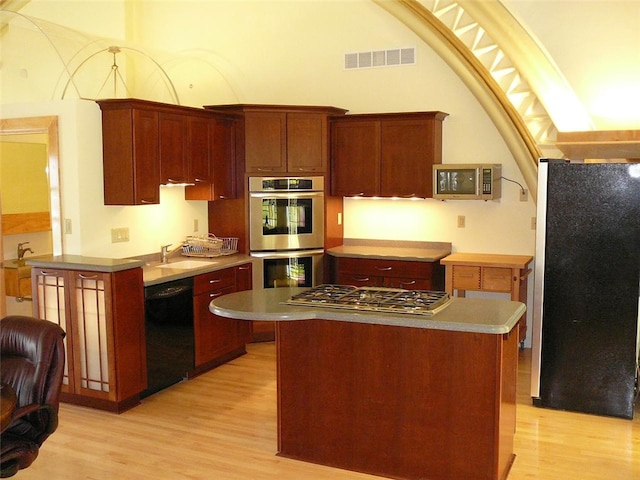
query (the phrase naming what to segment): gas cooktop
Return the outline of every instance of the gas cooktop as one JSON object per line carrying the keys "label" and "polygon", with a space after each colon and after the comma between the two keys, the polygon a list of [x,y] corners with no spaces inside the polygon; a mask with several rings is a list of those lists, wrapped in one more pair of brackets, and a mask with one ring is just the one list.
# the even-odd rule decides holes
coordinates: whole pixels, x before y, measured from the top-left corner
{"label": "gas cooktop", "polygon": [[409,290],[393,288],[375,287],[359,287],[340,285],[324,284],[310,289],[295,295],[284,303],[291,305],[320,307],[379,312],[385,312],[397,314],[408,314],[432,316],[444,308],[450,303],[451,299],[448,293],[439,291],[415,290]]}

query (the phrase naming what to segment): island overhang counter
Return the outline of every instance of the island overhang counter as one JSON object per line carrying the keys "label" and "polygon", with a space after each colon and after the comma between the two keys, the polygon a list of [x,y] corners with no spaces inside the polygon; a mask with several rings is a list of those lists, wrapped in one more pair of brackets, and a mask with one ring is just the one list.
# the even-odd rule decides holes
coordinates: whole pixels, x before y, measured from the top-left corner
{"label": "island overhang counter", "polygon": [[453,298],[447,307],[431,317],[400,314],[385,314],[287,305],[283,303],[302,289],[296,288],[277,288],[246,291],[223,296],[211,301],[210,309],[214,314],[235,319],[276,321],[278,409],[278,454],[285,457],[393,478],[448,480],[501,480],[507,478],[513,459],[518,349],[518,322],[526,308],[522,303],[503,300]]}

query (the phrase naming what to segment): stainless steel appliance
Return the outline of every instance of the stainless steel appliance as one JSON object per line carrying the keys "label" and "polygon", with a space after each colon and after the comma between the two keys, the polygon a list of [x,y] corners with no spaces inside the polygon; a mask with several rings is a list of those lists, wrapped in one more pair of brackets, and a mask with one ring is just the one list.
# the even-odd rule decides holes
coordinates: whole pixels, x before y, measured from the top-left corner
{"label": "stainless steel appliance", "polygon": [[249,177],[250,251],[267,251],[313,249],[324,248],[324,177]]}
{"label": "stainless steel appliance", "polygon": [[257,259],[254,263],[253,284],[255,288],[271,288],[297,286],[304,287],[312,287],[322,282],[322,267],[323,249],[312,249],[310,250],[267,252],[251,252],[251,256]]}
{"label": "stainless steel appliance", "polygon": [[430,316],[440,311],[448,305],[451,299],[448,293],[439,291],[413,290],[379,287],[361,287],[325,284],[327,285],[320,285],[295,295],[285,303],[295,305],[370,311],[374,312],[421,315]]}
{"label": "stainless steel appliance", "polygon": [[433,198],[443,200],[495,200],[501,197],[501,175],[502,168],[501,164],[435,164],[433,168],[433,183],[434,187]]}
{"label": "stainless steel appliance", "polygon": [[637,346],[639,315],[640,260],[640,164],[626,163],[570,163],[566,161],[541,159],[539,163],[535,278],[532,347],[532,377],[531,394],[535,405],[552,408],[628,418],[632,418],[637,390]]}
{"label": "stainless steel appliance", "polygon": [[257,259],[254,270],[254,288],[270,288],[290,286],[314,286],[322,281],[322,259],[324,252],[324,177],[249,177],[250,254]]}

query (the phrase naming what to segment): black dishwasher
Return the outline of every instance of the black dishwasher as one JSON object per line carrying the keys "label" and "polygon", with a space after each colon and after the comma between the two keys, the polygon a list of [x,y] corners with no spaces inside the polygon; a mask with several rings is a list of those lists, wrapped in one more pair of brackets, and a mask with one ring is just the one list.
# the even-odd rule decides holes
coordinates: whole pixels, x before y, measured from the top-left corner
{"label": "black dishwasher", "polygon": [[140,394],[143,398],[178,382],[187,377],[187,373],[195,369],[195,351],[193,313],[193,280],[192,277],[145,287],[145,317],[148,389]]}

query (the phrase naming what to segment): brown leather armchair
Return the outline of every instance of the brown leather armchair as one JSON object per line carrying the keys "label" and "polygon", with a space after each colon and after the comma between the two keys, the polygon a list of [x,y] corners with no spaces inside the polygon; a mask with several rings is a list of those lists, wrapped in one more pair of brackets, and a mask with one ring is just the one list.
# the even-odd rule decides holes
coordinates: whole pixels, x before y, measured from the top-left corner
{"label": "brown leather armchair", "polygon": [[0,435],[0,478],[13,476],[18,470],[26,468],[36,459],[41,445],[57,427],[60,392],[62,383],[65,357],[63,340],[65,333],[58,325],[49,321],[23,316],[8,316],[0,320],[0,379],[4,389],[15,391],[16,405]]}

